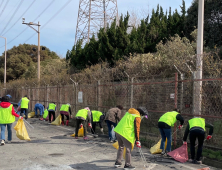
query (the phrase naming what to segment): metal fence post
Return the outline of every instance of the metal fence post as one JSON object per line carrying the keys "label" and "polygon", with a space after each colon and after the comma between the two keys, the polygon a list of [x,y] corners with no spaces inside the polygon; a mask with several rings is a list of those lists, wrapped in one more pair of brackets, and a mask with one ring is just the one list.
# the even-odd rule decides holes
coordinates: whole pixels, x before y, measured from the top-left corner
{"label": "metal fence post", "polygon": [[[175,88],[174,103],[174,107],[177,108],[177,100],[178,86],[178,73],[175,73]],[[174,148],[176,148],[177,133],[174,133]],[[177,128],[177,123],[175,123],[174,126],[174,132],[176,132]]]}
{"label": "metal fence post", "polygon": [[133,90],[134,86],[133,84],[134,82],[134,77],[132,77],[131,80],[131,89],[130,102],[130,107],[133,108],[133,101],[134,89]]}
{"label": "metal fence post", "polygon": [[184,78],[184,74],[181,74],[181,80],[182,80],[181,84],[181,88],[180,101],[180,111],[182,111],[183,107],[183,97],[184,85],[183,87],[184,83],[183,82]]}
{"label": "metal fence post", "polygon": [[100,93],[101,95],[101,89],[100,84],[101,84],[100,80],[98,80],[97,85],[98,90],[97,91],[97,100],[98,98],[97,102],[98,100],[97,107],[98,105],[98,110],[101,110],[99,109],[100,107],[101,106],[102,106],[101,102],[101,98]]}

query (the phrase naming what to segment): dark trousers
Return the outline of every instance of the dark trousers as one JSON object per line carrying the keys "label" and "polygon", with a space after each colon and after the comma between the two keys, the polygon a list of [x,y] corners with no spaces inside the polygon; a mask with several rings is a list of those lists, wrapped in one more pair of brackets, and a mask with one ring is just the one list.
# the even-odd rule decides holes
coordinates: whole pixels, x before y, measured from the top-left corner
{"label": "dark trousers", "polygon": [[21,107],[21,111],[20,116],[24,117],[23,116],[25,113],[25,118],[27,121],[28,115],[28,109],[22,108]]}
{"label": "dark trousers", "polygon": [[62,118],[62,121],[64,121],[64,116],[66,116],[66,119],[69,120],[69,116],[68,115],[60,114]]}
{"label": "dark trousers", "polygon": [[202,149],[205,136],[205,132],[202,130],[197,129],[193,130],[191,128],[190,135],[190,147],[191,159],[193,159],[194,161],[195,157],[195,142],[197,138],[198,140],[198,146],[196,160],[199,161],[202,154]]}
{"label": "dark trousers", "polygon": [[55,119],[55,111],[48,111],[49,113],[49,122],[51,122],[51,117],[53,114],[53,122]]}
{"label": "dark trousers", "polygon": [[86,124],[86,120],[78,119],[76,119],[76,126],[75,133],[75,137],[78,137],[78,131],[79,129],[81,124],[83,124],[84,132],[84,138],[86,135],[86,131],[87,127]]}
{"label": "dark trousers", "polygon": [[117,123],[112,122],[108,120],[106,120],[106,121],[108,128],[109,139],[112,140],[114,140],[112,136],[112,132],[111,134],[112,131],[112,129],[111,125],[113,125],[114,129],[117,125]]}
{"label": "dark trousers", "polygon": [[91,130],[92,134],[95,134],[96,126],[98,123],[101,129],[102,127],[102,123],[98,122],[93,122],[92,125],[92,129]]}

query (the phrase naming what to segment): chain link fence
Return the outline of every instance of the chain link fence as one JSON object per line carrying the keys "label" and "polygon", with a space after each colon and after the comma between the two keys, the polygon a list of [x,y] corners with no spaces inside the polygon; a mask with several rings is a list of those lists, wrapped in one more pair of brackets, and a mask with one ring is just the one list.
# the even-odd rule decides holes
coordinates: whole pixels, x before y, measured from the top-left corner
{"label": "chain link fence", "polygon": [[[213,139],[205,144],[211,147],[216,147],[220,148],[222,145],[222,115],[221,111],[222,103],[222,78],[206,78],[199,80],[194,80],[191,78],[184,78],[180,74],[176,73],[166,78],[161,78],[160,76],[154,77],[121,77],[121,81],[105,81],[101,80],[91,84],[79,84],[75,82],[72,84],[67,85],[45,86],[38,87],[36,84],[33,86],[27,86],[20,88],[1,89],[1,96],[8,94],[12,95],[13,101],[18,102],[26,94],[30,99],[30,110],[34,110],[35,103],[41,103],[48,107],[49,102],[55,102],[58,109],[62,104],[71,103],[73,114],[74,117],[78,110],[87,106],[93,109],[102,111],[103,112],[107,112],[112,107],[118,105],[122,105],[124,108],[122,115],[131,107],[136,108],[140,106],[143,106],[147,108],[149,112],[149,120],[142,120],[141,131],[141,140],[145,142],[150,147],[160,139],[159,131],[157,125],[158,120],[162,114],[175,108],[179,108],[186,121],[186,122],[193,117],[193,100],[195,95],[194,84],[196,82],[202,82],[201,101],[201,114],[206,120],[208,122],[214,125],[214,132]],[[183,130],[176,133],[173,138],[174,141],[174,145],[182,143],[182,139],[185,128]],[[57,110],[57,115],[59,112],[57,108]]]}

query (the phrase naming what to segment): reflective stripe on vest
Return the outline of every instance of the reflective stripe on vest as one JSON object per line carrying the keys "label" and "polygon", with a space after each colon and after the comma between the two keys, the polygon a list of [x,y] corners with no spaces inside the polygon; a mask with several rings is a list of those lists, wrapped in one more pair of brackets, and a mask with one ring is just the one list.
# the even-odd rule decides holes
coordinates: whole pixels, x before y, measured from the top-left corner
{"label": "reflective stripe on vest", "polygon": [[9,124],[14,122],[15,121],[15,117],[16,116],[12,115],[12,109],[13,105],[11,105],[7,108],[4,108],[0,107],[0,124]]}
{"label": "reflective stripe on vest", "polygon": [[76,115],[76,117],[81,117],[85,119],[86,120],[87,119],[88,111],[89,110],[83,109],[82,109],[78,111]]}
{"label": "reflective stripe on vest", "polygon": [[70,112],[69,111],[69,105],[67,104],[63,104],[60,109],[60,111]]}
{"label": "reflective stripe on vest", "polygon": [[99,122],[100,120],[101,115],[103,115],[103,113],[102,112],[93,110],[92,113],[93,118],[93,122]]}
{"label": "reflective stripe on vest", "polygon": [[21,108],[23,108],[28,109],[29,99],[27,97],[23,97],[21,103]]}
{"label": "reflective stripe on vest", "polygon": [[189,122],[188,120],[190,129],[194,127],[200,127],[204,129],[205,132],[205,119],[201,118],[192,118],[194,119],[190,119]]}
{"label": "reflective stripe on vest", "polygon": [[131,143],[133,144],[134,143],[136,139],[135,136],[134,121],[136,117],[140,117],[140,116],[135,114],[131,114],[127,112],[124,116],[120,121],[116,127],[115,127],[114,131],[125,138],[126,139]]}
{"label": "reflective stripe on vest", "polygon": [[46,108],[44,111],[43,118],[46,119],[48,115],[48,110]]}
{"label": "reflective stripe on vest", "polygon": [[179,113],[175,111],[171,112],[168,112],[161,116],[158,122],[163,122],[169,125],[170,126],[174,126],[175,122],[177,121],[176,117]]}
{"label": "reflective stripe on vest", "polygon": [[48,111],[49,110],[54,110],[55,112],[56,105],[53,103],[49,103]]}

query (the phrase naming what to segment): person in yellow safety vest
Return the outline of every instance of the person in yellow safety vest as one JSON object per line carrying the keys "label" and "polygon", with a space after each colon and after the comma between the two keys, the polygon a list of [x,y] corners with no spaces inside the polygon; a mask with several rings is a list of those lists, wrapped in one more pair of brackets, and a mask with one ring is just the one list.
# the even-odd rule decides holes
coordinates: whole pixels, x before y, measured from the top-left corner
{"label": "person in yellow safety vest", "polygon": [[[180,122],[179,129],[182,129],[184,121],[183,117],[181,116],[180,111],[179,109],[174,109],[174,111],[168,112],[162,115],[159,120],[158,123],[158,127],[162,137],[160,149],[162,149],[162,151],[161,155],[165,156],[169,156],[166,154],[171,151],[172,135],[171,137],[172,132],[171,131],[171,126],[172,128],[178,119]],[[166,137],[167,139],[167,145],[166,150],[164,150],[165,145]]]}
{"label": "person in yellow safety vest", "polygon": [[91,129],[92,128],[91,121],[91,112],[89,108],[87,107],[78,111],[75,117],[76,117],[76,124],[75,135],[75,139],[78,139],[78,131],[80,127],[80,125],[82,126],[83,124],[84,131],[84,135],[83,139],[86,140],[88,140],[89,139],[86,134],[87,124],[86,126],[87,119],[88,121],[88,125]]}
{"label": "person in yellow safety vest", "polygon": [[25,118],[27,121],[28,115],[28,109],[29,103],[29,99],[26,94],[21,100],[21,111],[20,116],[24,117],[23,116],[23,112],[25,114]]}
{"label": "person in yellow safety vest", "polygon": [[9,102],[9,97],[5,96],[3,97],[2,97],[0,105],[0,119],[1,135],[1,145],[5,145],[5,133],[6,127],[7,125],[8,137],[8,143],[11,143],[12,137],[12,125],[15,120],[15,117],[20,117],[18,118],[22,119],[24,118],[15,113],[13,105]]}
{"label": "person in yellow safety vest", "polygon": [[72,118],[71,106],[68,102],[67,104],[63,104],[60,109],[60,113],[62,118],[62,124],[64,127],[64,115],[65,115],[67,119],[66,122],[66,126],[68,126],[69,121],[69,117]]}
{"label": "person in yellow safety vest", "polygon": [[92,134],[95,134],[96,126],[97,122],[99,124],[101,132],[103,133],[103,130],[102,123],[105,118],[105,117],[103,113],[99,111],[93,110],[91,115],[93,116],[91,117],[92,123],[92,129],[91,130]]}
{"label": "person in yellow safety vest", "polygon": [[[210,129],[209,132],[209,134],[206,139],[208,140],[212,138],[213,130],[213,125],[209,124],[210,123],[205,123],[205,119],[198,117],[194,117],[188,121],[188,124],[185,131],[183,139],[184,142],[182,143],[187,144],[187,142],[186,142],[188,134],[190,133],[189,138],[190,136],[190,147],[191,159],[189,159],[189,162],[197,164],[202,164],[202,162],[200,159],[200,158],[202,154],[202,149],[204,141],[205,135],[205,129],[206,127]],[[198,140],[198,146],[196,158],[195,160],[195,142],[197,138]]]}
{"label": "person in yellow safety vest", "polygon": [[141,148],[141,144],[139,139],[140,127],[141,121],[145,116],[148,120],[148,112],[146,108],[144,107],[140,107],[136,109],[132,108],[130,108],[126,114],[123,117],[115,128],[114,131],[116,132],[116,136],[118,141],[119,147],[117,154],[117,158],[114,166],[117,168],[121,166],[122,164],[121,162],[123,154],[124,148],[125,146],[126,148],[126,156],[124,170],[135,169],[136,168],[131,165],[131,150],[132,146],[135,142],[136,140],[136,146],[140,148]]}
{"label": "person in yellow safety vest", "polygon": [[[55,102],[51,102],[50,104],[49,102],[49,105],[47,109],[48,110],[49,118],[49,122],[50,124],[52,120],[55,121],[55,115],[56,107]],[[53,120],[52,117],[51,116],[53,116]]]}

